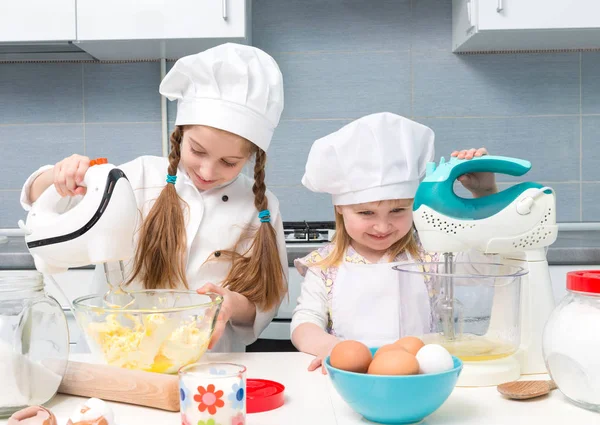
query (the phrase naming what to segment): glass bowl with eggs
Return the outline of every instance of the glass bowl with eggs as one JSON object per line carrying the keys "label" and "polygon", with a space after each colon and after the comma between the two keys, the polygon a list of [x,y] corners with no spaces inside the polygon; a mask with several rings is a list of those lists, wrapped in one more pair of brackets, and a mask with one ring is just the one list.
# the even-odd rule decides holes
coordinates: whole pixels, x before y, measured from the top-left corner
{"label": "glass bowl with eggs", "polygon": [[129,292],[135,300],[125,308],[117,306],[108,306],[102,295],[92,295],[80,297],[73,302],[75,316],[96,361],[117,367],[161,373],[174,374],[182,367],[198,361],[207,350],[223,300],[221,296],[216,294],[199,294],[195,291],[183,290],[142,290]]}
{"label": "glass bowl with eggs", "polygon": [[325,366],[334,387],[343,400],[356,412],[369,421],[387,424],[412,424],[420,422],[440,408],[452,393],[462,369],[462,361],[437,344],[425,344],[421,339],[414,337],[404,337],[393,343],[377,348],[370,348],[358,341],[348,340],[338,343],[325,360]]}

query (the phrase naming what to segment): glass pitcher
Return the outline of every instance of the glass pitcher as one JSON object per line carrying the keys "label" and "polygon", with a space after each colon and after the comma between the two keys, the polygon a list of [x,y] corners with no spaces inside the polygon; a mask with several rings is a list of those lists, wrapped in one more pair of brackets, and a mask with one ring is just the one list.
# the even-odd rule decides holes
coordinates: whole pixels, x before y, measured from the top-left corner
{"label": "glass pitcher", "polygon": [[67,320],[59,303],[53,298],[45,293],[43,275],[35,271],[0,271],[0,371],[2,390],[0,394],[0,417],[5,417],[27,406],[44,404],[50,400],[56,393],[66,370],[69,351],[69,338]]}

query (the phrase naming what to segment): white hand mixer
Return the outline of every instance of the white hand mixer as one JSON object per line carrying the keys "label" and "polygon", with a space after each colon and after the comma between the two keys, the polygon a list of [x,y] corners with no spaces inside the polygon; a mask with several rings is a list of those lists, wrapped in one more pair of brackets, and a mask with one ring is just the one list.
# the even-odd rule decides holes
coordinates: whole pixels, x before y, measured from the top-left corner
{"label": "white hand mixer", "polygon": [[[46,189],[32,207],[27,217],[26,224],[19,220],[19,227],[26,233],[25,240],[39,272],[49,275],[65,272],[70,268],[80,267],[92,264],[103,265],[109,289],[104,298],[105,302],[112,307],[127,307],[134,302],[133,296],[123,290],[125,275],[123,262],[133,257],[134,249],[133,239],[138,212],[135,196],[131,186],[123,171],[103,160],[93,160],[85,175],[82,185],[86,187],[86,194],[80,199],[60,196],[53,185]],[[118,264],[118,270],[113,270],[114,264]]]}

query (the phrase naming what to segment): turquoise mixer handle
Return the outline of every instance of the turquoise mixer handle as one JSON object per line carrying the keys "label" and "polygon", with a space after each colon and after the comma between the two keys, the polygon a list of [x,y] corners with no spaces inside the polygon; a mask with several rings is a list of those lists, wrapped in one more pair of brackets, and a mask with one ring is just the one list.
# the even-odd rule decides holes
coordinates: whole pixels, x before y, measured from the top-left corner
{"label": "turquoise mixer handle", "polygon": [[434,163],[428,164],[426,177],[420,185],[415,196],[413,209],[416,211],[421,205],[425,205],[445,216],[457,219],[468,220],[475,220],[487,218],[499,212],[505,208],[527,189],[534,188],[543,188],[540,184],[531,182],[521,183],[501,192],[477,199],[463,198],[456,195],[453,188],[455,180],[462,175],[469,173],[482,172],[490,172],[518,176],[526,174],[531,168],[531,162],[524,160],[499,156],[485,156],[474,158],[470,160],[461,160],[453,157],[448,163],[442,158],[437,168]]}

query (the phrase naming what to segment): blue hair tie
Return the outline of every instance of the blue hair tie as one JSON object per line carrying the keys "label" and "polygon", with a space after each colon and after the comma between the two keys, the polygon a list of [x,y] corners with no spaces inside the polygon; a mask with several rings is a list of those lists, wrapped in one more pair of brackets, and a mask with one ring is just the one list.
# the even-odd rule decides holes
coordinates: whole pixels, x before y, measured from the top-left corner
{"label": "blue hair tie", "polygon": [[261,223],[269,223],[270,221],[270,211],[268,210],[263,210],[259,212],[258,216],[260,219]]}
{"label": "blue hair tie", "polygon": [[175,175],[171,175],[167,174],[166,182],[168,183],[175,184],[176,182],[177,176]]}

